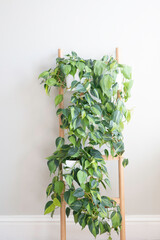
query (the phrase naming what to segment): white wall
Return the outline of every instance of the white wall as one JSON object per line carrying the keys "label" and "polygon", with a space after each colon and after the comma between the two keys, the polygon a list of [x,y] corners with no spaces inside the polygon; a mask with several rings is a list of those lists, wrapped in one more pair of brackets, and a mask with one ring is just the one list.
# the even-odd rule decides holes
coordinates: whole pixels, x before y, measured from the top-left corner
{"label": "white wall", "polygon": [[[58,135],[58,124],[53,101],[56,91],[52,93],[50,98],[46,96],[37,79],[40,72],[54,66],[58,48],[64,49],[64,53],[68,53],[72,50],[76,51],[79,55],[85,58],[99,58],[107,53],[114,53],[115,47],[120,46],[120,58],[121,62],[129,64],[133,67],[134,79],[135,81],[129,106],[134,107],[134,112],[131,123],[126,127],[125,134],[126,155],[131,162],[125,170],[126,214],[160,214],[160,193],[159,189],[160,177],[160,128],[159,97],[160,79],[159,75],[160,57],[160,32],[159,28],[160,16],[160,0],[137,0],[131,1],[83,0],[79,1],[71,0],[27,0],[0,0],[0,76],[1,80],[0,91],[0,107],[1,111],[0,124],[0,156],[1,160],[0,171],[0,215],[30,215],[43,214],[43,209],[46,201],[45,189],[49,181],[49,174],[45,159],[55,148],[53,143]],[[113,180],[113,189],[116,193],[117,180]],[[116,175],[112,166],[111,176]]]}

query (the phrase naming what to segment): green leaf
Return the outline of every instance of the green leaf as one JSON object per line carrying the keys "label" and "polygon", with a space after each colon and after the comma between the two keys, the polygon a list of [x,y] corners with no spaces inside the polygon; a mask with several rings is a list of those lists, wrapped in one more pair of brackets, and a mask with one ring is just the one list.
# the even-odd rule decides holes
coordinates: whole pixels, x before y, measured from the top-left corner
{"label": "green leaf", "polygon": [[86,127],[89,127],[89,120],[85,117],[86,118],[82,119],[81,123],[84,129],[86,129]]}
{"label": "green leaf", "polygon": [[82,188],[77,188],[74,193],[73,196],[78,197],[76,198],[80,198],[84,196],[84,192]]}
{"label": "green leaf", "polygon": [[93,168],[90,168],[88,169],[89,175],[93,176],[93,172],[94,172]]}
{"label": "green leaf", "polygon": [[94,157],[95,159],[99,160],[103,160],[102,154],[97,150],[95,149],[91,149],[90,151],[90,155]]}
{"label": "green leaf", "polygon": [[48,78],[50,79],[47,79],[45,83],[49,86],[55,86],[57,83],[56,79],[52,78]]}
{"label": "green leaf", "polygon": [[71,69],[70,74],[74,77],[76,73],[77,69],[76,66],[71,66]]}
{"label": "green leaf", "polygon": [[72,81],[71,85],[71,89],[75,88],[78,84],[79,82],[77,80],[73,80],[75,81]]}
{"label": "green leaf", "polygon": [[79,127],[81,123],[81,119],[80,118],[76,118],[75,120],[74,118],[73,125],[73,129],[75,129]]}
{"label": "green leaf", "polygon": [[66,175],[65,177],[67,184],[68,182],[69,187],[71,187],[72,186],[73,178],[71,175]]}
{"label": "green leaf", "polygon": [[38,79],[42,78],[47,79],[48,75],[49,77],[49,72],[47,71],[42,72],[39,76]]}
{"label": "green leaf", "polygon": [[58,176],[54,176],[52,180],[52,182],[54,185],[57,180],[58,182]]}
{"label": "green leaf", "polygon": [[80,81],[82,79],[83,75],[83,71],[79,71],[79,75]]}
{"label": "green leaf", "polygon": [[122,116],[121,112],[118,110],[117,110],[113,112],[112,115],[112,120],[117,124],[119,124],[121,120]]}
{"label": "green leaf", "polygon": [[124,166],[122,167],[126,167],[127,166],[129,162],[128,159],[124,158],[126,159],[123,159],[122,165]]}
{"label": "green leaf", "polygon": [[55,160],[55,155],[54,154],[46,158],[48,160]]}
{"label": "green leaf", "polygon": [[105,55],[102,57],[102,61],[107,62],[109,60],[109,56]]}
{"label": "green leaf", "polygon": [[55,160],[52,160],[52,159],[48,161],[47,164],[50,171],[50,173],[54,173],[56,171],[57,167],[56,162],[55,164]]}
{"label": "green leaf", "polygon": [[[63,115],[68,118],[68,117],[70,113],[69,109],[61,109]],[[57,109],[57,111],[58,111],[58,110]]]}
{"label": "green leaf", "polygon": [[122,154],[124,151],[124,143],[121,141],[120,141],[116,143],[113,143],[113,147],[114,147],[116,153],[118,154]]}
{"label": "green leaf", "polygon": [[86,91],[86,90],[84,86],[80,83],[79,82],[75,89],[75,91],[77,91],[81,93],[87,92]]}
{"label": "green leaf", "polygon": [[102,112],[101,109],[99,105],[93,105],[95,106],[91,107],[92,112],[101,117],[102,116]]}
{"label": "green leaf", "polygon": [[58,149],[62,147],[64,144],[64,138],[60,137],[59,136],[56,140],[56,146]]}
{"label": "green leaf", "polygon": [[74,192],[70,190],[66,191],[64,194],[64,198],[67,204],[68,202],[69,206],[71,204],[76,200],[76,196],[75,198],[73,195]]}
{"label": "green leaf", "polygon": [[74,211],[73,212],[74,218],[74,222],[77,223],[78,221],[78,219],[79,213],[78,213]]}
{"label": "green leaf", "polygon": [[110,65],[110,69],[113,69],[114,67],[114,70],[117,65],[117,61],[115,59]]}
{"label": "green leaf", "polygon": [[106,232],[110,233],[111,229],[109,224],[107,222],[103,222],[103,224],[101,221],[99,225],[100,229],[100,234],[102,234]]}
{"label": "green leaf", "polygon": [[71,109],[70,107],[72,120],[75,120],[78,116],[80,112],[79,108],[78,108],[74,106],[75,107],[71,107]]}
{"label": "green leaf", "polygon": [[113,205],[111,201],[108,197],[104,196],[102,196],[102,200],[101,204],[105,207],[107,207],[112,208],[113,206]]}
{"label": "green leaf", "polygon": [[88,93],[85,93],[85,98],[86,100],[89,104],[90,106],[92,102],[92,99]]}
{"label": "green leaf", "polygon": [[70,72],[71,70],[71,66],[69,65],[63,65],[62,69],[63,73],[67,76]]}
{"label": "green leaf", "polygon": [[99,95],[97,89],[91,89],[90,93],[94,96],[94,97],[99,98]]}
{"label": "green leaf", "polygon": [[108,160],[109,153],[107,149],[105,149],[104,152]]}
{"label": "green leaf", "polygon": [[84,84],[84,88],[85,87],[87,91],[89,91],[91,87],[91,83],[88,81]]}
{"label": "green leaf", "polygon": [[64,199],[66,202],[67,204],[70,196],[70,190],[65,192],[64,193]]}
{"label": "green leaf", "polygon": [[77,133],[82,136],[85,137],[86,137],[86,134],[84,130],[80,127],[78,128],[77,129]]}
{"label": "green leaf", "polygon": [[86,206],[86,208],[90,215],[91,213],[92,215],[91,203],[87,203],[89,204]]}
{"label": "green leaf", "polygon": [[63,100],[63,96],[64,95],[60,94],[56,96],[55,101],[55,106],[56,106],[62,102]]}
{"label": "green leaf", "polygon": [[109,94],[109,92],[108,92],[110,89],[113,83],[113,78],[108,74],[104,76],[103,77],[100,81],[100,85],[103,92],[108,96]]}
{"label": "green leaf", "polygon": [[130,80],[123,83],[124,88],[123,86],[123,89],[125,94],[124,99],[127,101],[131,94],[130,93],[133,83],[133,80]]}
{"label": "green leaf", "polygon": [[100,210],[99,215],[102,219],[106,218],[108,214],[107,213],[107,209],[101,204],[99,204],[99,206]]}
{"label": "green leaf", "polygon": [[73,147],[69,149],[68,154],[69,156],[73,156],[78,152],[78,148],[77,147]]}
{"label": "green leaf", "polygon": [[96,237],[97,233],[94,221],[91,221],[88,225],[90,232],[92,233],[94,237]]}
{"label": "green leaf", "polygon": [[76,142],[76,136],[74,135],[72,135],[68,137],[69,141],[74,145],[75,148]]}
{"label": "green leaf", "polygon": [[111,219],[113,228],[117,228],[120,224],[121,222],[120,215],[116,212],[114,211],[111,216]]}
{"label": "green leaf", "polygon": [[46,190],[46,193],[47,197],[51,194],[53,190],[52,184],[53,183],[49,184]]}
{"label": "green leaf", "polygon": [[73,57],[77,57],[77,53],[73,51],[71,53]]}
{"label": "green leaf", "polygon": [[129,80],[131,81],[127,81],[123,83],[124,87],[124,91],[127,92],[125,91],[130,91],[133,85],[133,80]]}
{"label": "green leaf", "polygon": [[87,159],[85,162],[85,166],[86,170],[90,165],[90,163]]}
{"label": "green leaf", "polygon": [[110,113],[112,113],[113,109],[113,104],[108,102],[106,103],[107,111]]}
{"label": "green leaf", "polygon": [[70,213],[70,208],[68,206],[66,209],[66,216],[69,217]]}
{"label": "green leaf", "polygon": [[94,178],[91,182],[91,189],[93,189],[97,188],[98,184],[98,183]]}
{"label": "green leaf", "polygon": [[74,202],[69,206],[75,211],[78,212],[82,207],[82,202],[79,200],[77,200]]}
{"label": "green leaf", "polygon": [[104,227],[101,221],[99,224],[100,230],[100,234],[102,234],[106,232]]}
{"label": "green leaf", "polygon": [[85,66],[85,70],[88,74],[88,72],[92,72],[92,70],[87,66]]}
{"label": "green leaf", "polygon": [[84,184],[87,179],[87,173],[85,171],[79,170],[77,174],[78,182],[79,180],[80,186],[83,182]]}
{"label": "green leaf", "polygon": [[83,213],[82,212],[78,218],[79,223],[82,227],[82,229],[84,229],[87,223],[86,220],[86,214]]}
{"label": "green leaf", "polygon": [[86,113],[83,109],[81,113],[82,119],[84,119],[86,115]]}
{"label": "green leaf", "polygon": [[105,182],[109,187],[110,189],[111,187],[111,186],[110,182],[108,178],[107,178],[103,180],[105,181]]}
{"label": "green leaf", "polygon": [[131,79],[132,77],[132,70],[130,66],[123,65],[123,67],[121,71],[123,75],[126,79]]}
{"label": "green leaf", "polygon": [[130,121],[131,117],[131,111],[129,110],[127,110],[125,116],[125,117],[128,123]]}
{"label": "green leaf", "polygon": [[119,88],[119,86],[117,82],[112,86],[113,93],[113,97],[115,94],[117,97],[117,92]]}
{"label": "green leaf", "polygon": [[53,201],[54,205],[60,207],[61,207],[61,203],[60,202],[57,198],[54,198]]}
{"label": "green leaf", "polygon": [[55,185],[54,188],[55,192],[59,194],[59,196],[62,192],[64,188],[64,184],[63,181],[57,181],[56,183],[55,181]]}
{"label": "green leaf", "polygon": [[100,76],[101,76],[104,71],[106,67],[106,64],[103,62],[99,60],[95,61],[94,67],[94,71],[95,75]]}
{"label": "green leaf", "polygon": [[89,132],[89,137],[94,140],[95,143],[97,143],[97,138],[93,132]]}
{"label": "green leaf", "polygon": [[61,114],[64,109],[60,108],[59,108],[56,113],[56,115],[57,115]]}
{"label": "green leaf", "polygon": [[46,215],[46,214],[50,213],[55,210],[55,206],[53,202],[54,201],[50,201],[46,203],[45,208],[44,214]]}
{"label": "green leaf", "polygon": [[48,96],[49,94],[49,86],[46,84],[44,84],[45,91]]}
{"label": "green leaf", "polygon": [[87,117],[90,123],[95,124],[95,121],[92,115],[90,114],[88,114]]}
{"label": "green leaf", "polygon": [[77,62],[77,64],[76,64],[78,69],[81,71],[83,71],[85,67],[85,64],[82,62]]}

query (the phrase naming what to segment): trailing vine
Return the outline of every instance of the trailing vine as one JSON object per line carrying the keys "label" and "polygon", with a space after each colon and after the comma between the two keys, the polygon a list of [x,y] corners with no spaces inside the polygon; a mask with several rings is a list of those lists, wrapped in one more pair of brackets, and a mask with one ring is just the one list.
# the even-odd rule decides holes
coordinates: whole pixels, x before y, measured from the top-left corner
{"label": "trailing vine", "polygon": [[[70,56],[69,54],[64,58],[56,58],[57,64],[55,68],[41,73],[39,77],[44,86],[46,92],[48,95],[52,87],[62,87],[67,90],[66,78],[71,74],[73,78],[70,89],[72,93],[70,104],[66,109],[57,109],[57,115],[61,115],[62,124],[61,128],[66,130],[68,139],[58,137],[56,140],[56,151],[46,159],[50,173],[53,178],[46,191],[47,197],[52,198],[47,203],[45,207],[45,214],[51,213],[52,217],[56,208],[61,206],[61,195],[64,191],[64,199],[67,204],[66,213],[67,217],[73,212],[74,219],[75,223],[79,223],[84,229],[88,225],[89,230],[95,237],[99,234],[108,233],[110,240],[112,228],[119,234],[122,219],[119,207],[114,200],[106,196],[102,196],[100,192],[100,186],[105,188],[110,187],[110,183],[106,166],[102,153],[108,158],[109,155],[116,156],[121,156],[124,152],[124,147],[122,131],[124,127],[124,122],[129,122],[131,115],[130,111],[126,108],[125,104],[130,96],[130,92],[133,82],[131,75],[131,67],[120,64],[112,57],[105,56],[100,60],[85,60],[77,56],[76,52],[72,52]],[[56,106],[63,101],[63,95],[59,94],[55,99]],[[63,163],[63,175],[65,182],[60,180],[61,171],[59,167]],[[117,79],[118,74],[121,74],[123,79],[120,87]],[[128,159],[124,159],[123,164],[125,167],[128,163]],[[104,153],[98,149],[105,146]],[[73,163],[68,165],[68,160]],[[77,80],[77,73],[79,77]]]}

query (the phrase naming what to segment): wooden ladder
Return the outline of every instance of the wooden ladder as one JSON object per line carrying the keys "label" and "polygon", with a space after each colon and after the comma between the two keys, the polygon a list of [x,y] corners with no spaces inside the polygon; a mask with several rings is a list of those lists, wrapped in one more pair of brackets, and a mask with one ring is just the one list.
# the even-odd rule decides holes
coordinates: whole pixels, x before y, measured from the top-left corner
{"label": "wooden ladder", "polygon": [[[107,159],[105,155],[103,155],[103,158],[108,161],[111,160],[118,160],[119,181],[119,197],[117,198],[111,198],[114,200],[120,205],[121,212],[122,218],[122,227],[120,233],[120,240],[126,240],[125,231],[125,207],[124,188],[124,169],[122,165],[123,156],[115,157],[109,156]],[[62,193],[61,198],[60,218],[60,234],[61,240],[66,240],[66,220],[65,207],[66,209],[64,198],[64,193]],[[61,115],[59,115],[59,135],[60,137],[64,138],[64,131],[60,126],[62,124],[61,121]],[[116,58],[119,63],[119,51],[117,47],[116,49]],[[62,58],[62,53],[61,49],[58,49],[58,57]],[[64,94],[63,89],[61,86],[59,89],[59,94],[65,95]],[[62,177],[63,172],[62,165],[60,165],[61,175],[61,180],[63,180],[63,175]],[[59,108],[64,108],[64,101],[63,101],[59,104]],[[117,96],[120,97],[119,91],[118,90]]]}

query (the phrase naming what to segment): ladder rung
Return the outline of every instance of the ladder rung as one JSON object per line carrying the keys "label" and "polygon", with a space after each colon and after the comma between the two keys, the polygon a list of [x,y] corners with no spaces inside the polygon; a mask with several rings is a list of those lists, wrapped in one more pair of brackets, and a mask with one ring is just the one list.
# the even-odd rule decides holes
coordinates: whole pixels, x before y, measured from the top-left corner
{"label": "ladder rung", "polygon": [[107,159],[106,155],[102,155],[102,157],[105,158],[103,159],[108,161],[113,160],[119,160],[119,157],[112,157],[110,154]]}
{"label": "ladder rung", "polygon": [[110,198],[117,202],[117,204],[120,204],[120,198]]}

